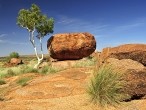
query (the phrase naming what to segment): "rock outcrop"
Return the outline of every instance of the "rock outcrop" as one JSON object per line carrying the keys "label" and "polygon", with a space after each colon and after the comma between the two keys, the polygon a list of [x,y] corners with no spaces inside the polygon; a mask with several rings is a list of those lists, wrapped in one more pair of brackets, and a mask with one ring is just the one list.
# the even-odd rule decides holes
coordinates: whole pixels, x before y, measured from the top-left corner
{"label": "rock outcrop", "polygon": [[137,61],[141,63],[145,66],[146,66],[146,44],[124,44],[126,45],[117,46],[119,47],[108,48],[104,48],[101,54],[101,56],[104,58],[108,58],[106,57],[110,58],[125,59],[131,59]]}
{"label": "rock outcrop", "polygon": [[144,69],[139,71],[132,69],[134,70],[128,70],[126,74],[125,72],[125,80],[127,83],[126,88],[125,86],[124,92],[130,95],[131,96],[129,100],[140,99],[146,96],[146,69]]}
{"label": "rock outcrop", "polygon": [[108,60],[107,58],[107,63],[108,63],[114,66],[114,68],[115,68],[121,71],[124,70],[126,71],[131,70],[135,70],[140,71],[146,68],[145,67],[145,66],[138,62],[130,59],[123,59],[119,60],[114,58],[109,58]]}
{"label": "rock outcrop", "polygon": [[62,34],[57,34],[53,35],[49,40],[48,38],[47,47],[51,57],[55,59],[62,60],[70,60],[83,59],[81,58],[86,57],[88,56],[94,52],[96,48],[96,42],[94,36],[89,33],[66,33]]}
{"label": "rock outcrop", "polygon": [[125,59],[119,60],[114,58],[110,58],[107,60],[107,64],[108,63],[112,65],[119,71],[123,71],[124,75],[124,77],[123,77],[125,81],[126,85],[123,91],[130,96],[130,99],[126,99],[128,100],[139,99],[145,96],[146,94],[146,68],[140,63],[136,61],[134,61],[130,59]]}
{"label": "rock outcrop", "polygon": [[22,60],[18,58],[11,58],[10,60],[10,64],[15,65],[23,64]]}

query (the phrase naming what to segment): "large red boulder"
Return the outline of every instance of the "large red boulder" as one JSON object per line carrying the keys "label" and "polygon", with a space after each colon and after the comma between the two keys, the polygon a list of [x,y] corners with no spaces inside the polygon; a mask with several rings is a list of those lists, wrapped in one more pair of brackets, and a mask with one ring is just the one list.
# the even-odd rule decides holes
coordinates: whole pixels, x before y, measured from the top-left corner
{"label": "large red boulder", "polygon": [[48,38],[47,47],[51,57],[54,59],[63,60],[68,60],[83,59],[81,58],[86,57],[88,56],[94,52],[96,48],[96,42],[94,36],[91,34],[86,32],[84,33],[71,33],[57,34],[53,35],[49,40]]}
{"label": "large red boulder", "polygon": [[111,57],[109,58],[125,59],[131,59],[137,61],[141,63],[145,66],[146,66],[146,44],[124,44],[126,45],[121,45],[116,47],[110,48],[104,48],[102,52],[101,51],[101,55],[103,59],[107,58]]}
{"label": "large red boulder", "polygon": [[15,65],[23,64],[22,60],[18,58],[11,58],[10,60],[10,64]]}

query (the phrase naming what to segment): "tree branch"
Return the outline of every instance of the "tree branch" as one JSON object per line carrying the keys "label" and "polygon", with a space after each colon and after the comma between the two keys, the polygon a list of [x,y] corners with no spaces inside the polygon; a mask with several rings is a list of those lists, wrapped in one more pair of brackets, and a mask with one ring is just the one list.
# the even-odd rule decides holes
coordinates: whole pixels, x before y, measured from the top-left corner
{"label": "tree branch", "polygon": [[40,37],[39,42],[40,40],[41,50],[41,56],[42,54],[41,60],[43,60],[43,54],[42,41],[42,37]]}
{"label": "tree branch", "polygon": [[29,39],[34,48],[37,59],[40,60],[39,55],[38,57],[37,49],[35,45],[34,35],[35,29],[33,31],[29,31],[29,35],[30,33],[29,38]]}

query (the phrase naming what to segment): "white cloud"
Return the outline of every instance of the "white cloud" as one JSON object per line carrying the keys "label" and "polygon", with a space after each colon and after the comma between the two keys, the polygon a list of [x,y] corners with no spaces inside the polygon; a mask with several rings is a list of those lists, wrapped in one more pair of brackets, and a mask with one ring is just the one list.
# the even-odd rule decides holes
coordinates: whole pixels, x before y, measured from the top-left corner
{"label": "white cloud", "polygon": [[12,32],[12,35],[16,35],[16,33],[14,32]]}
{"label": "white cloud", "polygon": [[116,30],[121,30],[119,31],[123,30],[121,31],[130,29],[134,28],[139,27],[145,24],[146,23],[142,23],[140,22],[141,23],[136,23],[128,24],[116,27]]}
{"label": "white cloud", "polygon": [[7,36],[7,34],[0,34],[0,38]]}
{"label": "white cloud", "polygon": [[4,43],[4,41],[0,39],[0,43]]}
{"label": "white cloud", "polygon": [[[106,28],[110,25],[104,24],[102,24],[97,21],[97,22],[90,21],[86,21],[82,19],[67,17],[69,16],[59,15],[58,16],[58,21],[56,25],[59,25],[57,26],[55,27],[58,27],[59,28],[61,32],[63,31],[64,32],[89,32],[95,36],[97,38],[102,36],[100,35],[105,29],[106,31]],[[63,26],[63,28],[60,29],[61,26],[62,28]],[[60,26],[60,27],[59,27],[58,26]]]}
{"label": "white cloud", "polygon": [[146,18],[138,18],[133,20],[132,20],[129,22],[123,23],[123,25],[120,24],[114,27],[111,27],[111,30],[114,32],[119,32],[124,31],[131,30],[135,29],[140,28],[146,25]]}
{"label": "white cloud", "polygon": [[[6,36],[8,36],[8,34],[0,34],[0,39],[0,44],[4,43],[17,45],[27,45],[29,43],[17,42],[11,41],[9,40],[1,39],[2,38]],[[12,32],[13,35],[17,33],[13,32]]]}
{"label": "white cloud", "polygon": [[77,19],[66,17],[68,16],[59,15],[59,17],[58,15],[59,19],[57,23],[66,25],[69,24],[79,21]]}
{"label": "white cloud", "polygon": [[11,44],[18,45],[28,45],[28,43],[19,42],[15,42],[6,40],[0,40],[0,44],[3,43]]}

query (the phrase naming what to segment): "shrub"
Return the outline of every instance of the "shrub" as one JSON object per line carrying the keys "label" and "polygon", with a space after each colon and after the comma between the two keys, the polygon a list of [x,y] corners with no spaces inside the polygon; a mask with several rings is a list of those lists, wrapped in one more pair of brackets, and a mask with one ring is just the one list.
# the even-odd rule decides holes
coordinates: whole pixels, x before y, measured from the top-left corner
{"label": "shrub", "polygon": [[94,58],[92,56],[88,56],[88,57],[85,58],[88,59],[90,60]]}
{"label": "shrub", "polygon": [[0,101],[4,101],[5,99],[2,97],[0,97]]}
{"label": "shrub", "polygon": [[55,73],[59,71],[60,69],[49,66],[48,69],[48,73]]}
{"label": "shrub", "polygon": [[14,71],[12,69],[8,69],[6,75],[5,73],[6,76],[4,77],[8,77],[15,76],[16,75]]}
{"label": "shrub", "polygon": [[11,53],[10,53],[9,57],[12,58],[19,58],[19,54],[17,52],[13,52]]}
{"label": "shrub", "polygon": [[60,69],[52,67],[53,66],[46,66],[42,68],[39,72],[39,73],[44,74],[55,73],[59,71]]}
{"label": "shrub", "polygon": [[92,78],[89,86],[88,87],[87,91],[91,98],[91,102],[92,100],[93,102],[102,106],[113,105],[119,104],[123,99],[124,101],[124,97],[125,99],[127,95],[122,92],[122,88],[124,87],[125,83],[125,81],[123,79],[122,74],[116,71],[109,65],[105,65],[101,67],[100,67],[98,71],[95,71],[94,77]]}
{"label": "shrub", "polygon": [[82,60],[78,61],[74,66],[75,67],[83,67],[94,66],[96,63],[96,61],[93,57],[92,59]]}
{"label": "shrub", "polygon": [[45,74],[49,73],[48,72],[49,67],[47,66],[43,67],[42,66],[40,73]]}
{"label": "shrub", "polygon": [[33,78],[27,77],[25,77],[20,79],[17,81],[17,85],[18,84],[22,86],[25,86],[29,83],[27,82]]}
{"label": "shrub", "polygon": [[38,73],[38,69],[28,66],[23,66],[21,69],[21,73]]}
{"label": "shrub", "polygon": [[0,79],[0,85],[6,84],[6,82],[4,80]]}

